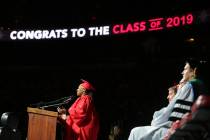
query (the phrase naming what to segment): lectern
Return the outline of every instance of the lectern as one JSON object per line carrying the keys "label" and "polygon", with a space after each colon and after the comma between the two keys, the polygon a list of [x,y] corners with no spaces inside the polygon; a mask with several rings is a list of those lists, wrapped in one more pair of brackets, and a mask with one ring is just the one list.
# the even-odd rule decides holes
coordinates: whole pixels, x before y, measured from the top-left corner
{"label": "lectern", "polygon": [[37,108],[34,108],[28,107],[27,110],[29,118],[28,123],[28,129],[27,140],[55,140],[56,138],[56,126],[58,113],[56,112],[46,110]]}

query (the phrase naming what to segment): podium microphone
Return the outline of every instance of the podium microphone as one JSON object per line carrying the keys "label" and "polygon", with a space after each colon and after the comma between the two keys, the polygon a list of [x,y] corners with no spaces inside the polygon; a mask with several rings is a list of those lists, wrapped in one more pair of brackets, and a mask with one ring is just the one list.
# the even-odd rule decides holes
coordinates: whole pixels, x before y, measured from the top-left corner
{"label": "podium microphone", "polygon": [[64,100],[63,103],[66,104],[73,100],[75,97],[75,95],[71,95],[68,99]]}
{"label": "podium microphone", "polygon": [[44,105],[45,106],[41,106],[38,108],[43,108],[52,107],[56,107],[67,104],[74,99],[75,96],[73,95],[67,98],[65,97],[63,98],[66,99],[58,102],[50,102],[50,105],[49,103]]}
{"label": "podium microphone", "polygon": [[57,105],[57,107],[62,105],[67,104],[75,98],[75,95],[71,95],[71,96],[61,98],[53,101],[47,102],[41,102],[34,104],[30,105],[33,106],[40,108],[52,107],[56,107]]}

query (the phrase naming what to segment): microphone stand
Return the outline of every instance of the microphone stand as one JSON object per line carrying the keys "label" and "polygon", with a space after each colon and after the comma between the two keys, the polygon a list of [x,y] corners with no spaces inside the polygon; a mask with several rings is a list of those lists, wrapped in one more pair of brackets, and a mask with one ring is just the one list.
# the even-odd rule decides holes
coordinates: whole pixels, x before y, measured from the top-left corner
{"label": "microphone stand", "polygon": [[38,108],[44,109],[50,107],[58,107],[62,105],[67,104],[65,103],[61,102],[63,103],[59,103],[48,105],[42,106]]}
{"label": "microphone stand", "polygon": [[[48,103],[48,105],[45,105],[38,107],[42,109],[50,107],[58,107],[65,104],[69,103],[74,97],[75,96],[72,96],[68,97],[68,99],[65,97],[61,99],[66,99],[63,101],[58,103],[54,101]],[[53,103],[54,104],[49,104],[49,103]],[[59,100],[60,102],[60,99]],[[57,100],[56,99],[56,101],[57,101]]]}
{"label": "microphone stand", "polygon": [[34,104],[29,105],[32,106],[40,108],[41,106],[45,106],[53,104],[57,104],[67,100],[70,98],[68,97],[65,97],[55,100],[47,102],[42,102],[42,101],[38,103]]}

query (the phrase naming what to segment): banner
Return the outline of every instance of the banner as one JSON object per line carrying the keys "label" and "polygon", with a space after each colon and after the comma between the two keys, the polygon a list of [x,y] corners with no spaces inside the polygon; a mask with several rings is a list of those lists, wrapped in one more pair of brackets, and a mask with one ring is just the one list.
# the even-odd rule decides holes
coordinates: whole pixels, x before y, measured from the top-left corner
{"label": "banner", "polygon": [[159,17],[146,20],[142,20],[138,21],[123,23],[109,25],[97,26],[81,27],[71,28],[63,28],[53,29],[47,30],[49,29],[39,30],[40,29],[32,30],[16,30],[0,31],[0,40],[14,41],[17,40],[41,40],[62,39],[69,39],[78,38],[91,37],[106,36],[110,36],[124,34],[135,33],[148,32],[164,30],[174,28],[178,28],[178,27],[191,25],[195,23],[195,17],[196,16],[191,13],[187,13],[179,16],[163,17]]}

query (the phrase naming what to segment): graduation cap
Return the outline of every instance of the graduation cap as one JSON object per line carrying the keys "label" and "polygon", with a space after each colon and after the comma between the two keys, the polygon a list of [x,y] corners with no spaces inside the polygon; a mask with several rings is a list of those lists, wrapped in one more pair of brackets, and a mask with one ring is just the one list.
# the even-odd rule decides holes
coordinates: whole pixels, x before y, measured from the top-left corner
{"label": "graduation cap", "polygon": [[95,91],[95,88],[91,85],[93,84],[89,84],[91,83],[83,79],[81,79],[82,83],[81,84],[86,90],[90,90]]}

